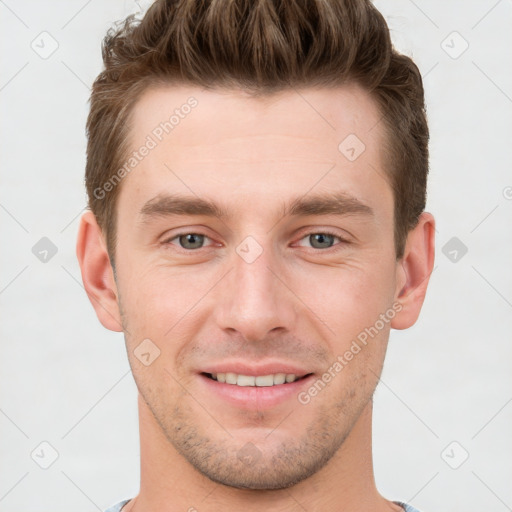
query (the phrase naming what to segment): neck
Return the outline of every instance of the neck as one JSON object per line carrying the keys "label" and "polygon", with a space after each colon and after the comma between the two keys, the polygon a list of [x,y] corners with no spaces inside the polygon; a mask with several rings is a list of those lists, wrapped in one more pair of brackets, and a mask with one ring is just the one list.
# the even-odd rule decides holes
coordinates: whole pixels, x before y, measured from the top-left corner
{"label": "neck", "polygon": [[239,512],[260,512],[267,509],[276,512],[287,512],[309,510],[322,510],[326,512],[349,512],[402,510],[380,496],[375,486],[373,471],[371,439],[372,431],[372,402],[368,403],[339,450],[323,468],[311,477],[289,488],[277,490],[252,490],[232,488],[212,481],[198,472],[188,461],[179,454],[167,439],[145,403],[139,395],[139,411],[141,450],[141,482],[139,495],[128,503],[122,512],[148,512],[155,510],[170,512],[181,511],[198,512],[207,511]]}

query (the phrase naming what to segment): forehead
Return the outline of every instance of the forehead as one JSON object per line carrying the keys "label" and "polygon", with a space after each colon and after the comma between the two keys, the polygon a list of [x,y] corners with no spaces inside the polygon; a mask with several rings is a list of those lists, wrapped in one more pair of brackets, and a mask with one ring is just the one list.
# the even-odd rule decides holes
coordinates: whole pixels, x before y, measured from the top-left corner
{"label": "forehead", "polygon": [[390,189],[382,166],[383,130],[377,105],[367,93],[355,85],[329,89],[291,89],[269,96],[254,98],[239,90],[211,90],[181,86],[159,86],[146,90],[134,107],[130,122],[129,146],[135,153],[145,146],[152,146],[123,180],[121,199],[130,204],[141,203],[162,192],[195,194],[210,199],[214,197],[236,203],[238,193],[241,207],[246,208],[249,195],[256,212],[259,198],[267,196],[270,189],[277,196],[296,195],[309,189],[347,192],[355,197],[364,193],[391,198]]}
{"label": "forehead", "polygon": [[376,103],[368,93],[355,84],[328,89],[289,89],[268,95],[254,98],[243,91],[234,89],[217,89],[208,91],[197,87],[173,86],[156,86],[148,88],[141,96],[134,106],[131,118],[131,138],[132,145],[150,133],[155,139],[165,138],[166,145],[205,146],[222,143],[227,139],[234,139],[234,129],[237,137],[263,135],[269,142],[269,135],[296,137],[307,137],[311,142],[317,141],[325,147],[327,143],[336,149],[343,136],[351,133],[368,142],[377,139],[383,127],[379,125],[380,116]]}

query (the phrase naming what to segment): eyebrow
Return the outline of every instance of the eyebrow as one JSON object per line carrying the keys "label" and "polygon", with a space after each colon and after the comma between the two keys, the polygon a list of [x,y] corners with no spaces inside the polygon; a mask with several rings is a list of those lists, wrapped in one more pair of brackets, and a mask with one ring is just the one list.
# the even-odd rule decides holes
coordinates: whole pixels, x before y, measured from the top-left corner
{"label": "eyebrow", "polygon": [[340,216],[349,215],[373,216],[374,212],[372,208],[353,196],[345,193],[332,193],[328,194],[317,195],[306,197],[300,197],[293,201],[287,209],[290,216],[325,215],[331,214]]}
{"label": "eyebrow", "polygon": [[[199,216],[216,217],[222,220],[227,220],[233,217],[233,214],[221,206],[210,200],[192,196],[172,194],[160,194],[144,204],[140,211],[143,223],[149,222],[152,218],[172,216]],[[299,197],[284,205],[284,216],[312,216],[331,215],[344,216],[348,215],[375,216],[372,208],[350,194],[339,192],[304,196]]]}

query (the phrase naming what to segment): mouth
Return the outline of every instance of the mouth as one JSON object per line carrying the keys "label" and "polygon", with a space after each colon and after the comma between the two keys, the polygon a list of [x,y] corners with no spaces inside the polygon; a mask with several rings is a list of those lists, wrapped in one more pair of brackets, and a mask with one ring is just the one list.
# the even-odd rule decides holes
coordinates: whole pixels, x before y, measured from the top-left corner
{"label": "mouth", "polygon": [[267,410],[296,403],[298,394],[312,384],[315,378],[313,373],[286,373],[282,372],[271,373],[271,368],[265,371],[251,370],[246,368],[245,373],[223,372],[202,372],[198,374],[199,381],[205,401],[211,403],[219,403],[233,407],[238,410],[252,411],[257,410]]}
{"label": "mouth", "polygon": [[218,382],[241,387],[270,387],[291,384],[306,378],[313,374],[309,373],[302,375],[298,375],[290,373],[278,373],[263,375],[246,375],[229,372],[223,373],[208,373],[204,372],[201,374],[210,379]]}
{"label": "mouth", "polygon": [[227,360],[220,362],[211,362],[208,367],[201,368],[197,373],[198,377],[198,384],[206,402],[231,406],[226,411],[233,407],[238,410],[270,410],[276,407],[291,405],[297,401],[298,394],[311,385],[315,378],[315,373],[311,372],[312,368],[286,360],[274,360],[269,359],[256,361]]}

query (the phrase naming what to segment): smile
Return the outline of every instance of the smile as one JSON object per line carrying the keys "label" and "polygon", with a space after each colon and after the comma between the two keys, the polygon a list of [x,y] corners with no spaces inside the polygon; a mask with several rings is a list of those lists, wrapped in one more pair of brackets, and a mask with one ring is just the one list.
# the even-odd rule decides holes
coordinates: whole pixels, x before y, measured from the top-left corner
{"label": "smile", "polygon": [[250,386],[255,387],[267,387],[291,383],[301,379],[309,375],[298,376],[294,374],[277,373],[273,374],[255,376],[232,373],[231,371],[226,373],[205,373],[206,376],[221,383],[229,384],[244,387]]}

